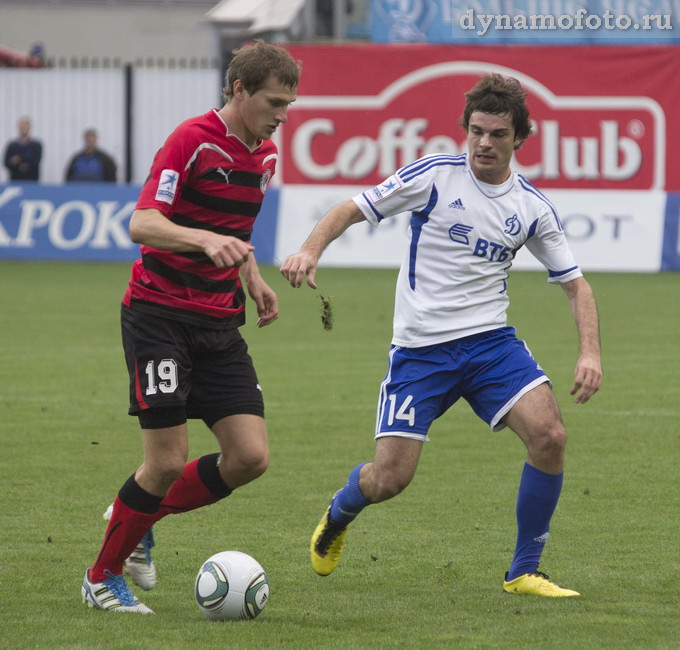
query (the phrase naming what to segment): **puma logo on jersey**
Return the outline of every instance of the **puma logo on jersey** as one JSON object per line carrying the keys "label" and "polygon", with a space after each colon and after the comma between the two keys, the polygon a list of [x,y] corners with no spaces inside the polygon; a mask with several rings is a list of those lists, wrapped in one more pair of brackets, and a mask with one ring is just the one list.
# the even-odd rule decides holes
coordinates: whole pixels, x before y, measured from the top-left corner
{"label": "puma logo on jersey", "polygon": [[225,181],[225,182],[229,183],[229,174],[231,170],[226,171],[222,168],[218,167],[214,169],[216,170],[215,171],[224,177]]}

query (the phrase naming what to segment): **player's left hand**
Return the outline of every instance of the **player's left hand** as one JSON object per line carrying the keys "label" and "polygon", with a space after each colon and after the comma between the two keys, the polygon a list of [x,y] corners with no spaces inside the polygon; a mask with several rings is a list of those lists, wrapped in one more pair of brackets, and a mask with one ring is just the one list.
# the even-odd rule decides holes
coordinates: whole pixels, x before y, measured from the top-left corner
{"label": "player's left hand", "polygon": [[258,316],[257,327],[263,327],[272,323],[279,317],[278,301],[276,293],[262,280],[247,282],[247,288],[250,296],[256,304]]}
{"label": "player's left hand", "polygon": [[603,373],[599,359],[595,359],[586,357],[581,357],[578,361],[574,373],[574,383],[570,391],[570,395],[575,396],[575,403],[585,403],[598,391],[602,381]]}

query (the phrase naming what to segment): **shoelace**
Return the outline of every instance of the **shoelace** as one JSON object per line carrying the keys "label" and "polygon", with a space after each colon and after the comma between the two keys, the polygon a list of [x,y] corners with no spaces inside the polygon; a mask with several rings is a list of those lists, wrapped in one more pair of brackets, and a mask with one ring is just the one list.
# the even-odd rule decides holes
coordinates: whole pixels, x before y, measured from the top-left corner
{"label": "shoelace", "polygon": [[541,577],[549,581],[550,581],[550,579],[548,575],[544,573],[539,571],[536,571],[531,574],[536,576]]}
{"label": "shoelace", "polygon": [[155,544],[152,529],[149,529],[140,542],[135,548],[128,559],[136,563],[142,564],[151,565],[152,561],[150,550]]}
{"label": "shoelace", "polygon": [[324,530],[320,536],[316,546],[316,549],[319,555],[325,556],[328,552],[329,548],[336,539],[343,531],[345,527],[334,523],[328,517]]}
{"label": "shoelace", "polygon": [[122,575],[115,575],[109,570],[105,570],[104,574],[110,577],[103,581],[103,582],[119,601],[123,606],[135,606],[135,602],[134,597]]}

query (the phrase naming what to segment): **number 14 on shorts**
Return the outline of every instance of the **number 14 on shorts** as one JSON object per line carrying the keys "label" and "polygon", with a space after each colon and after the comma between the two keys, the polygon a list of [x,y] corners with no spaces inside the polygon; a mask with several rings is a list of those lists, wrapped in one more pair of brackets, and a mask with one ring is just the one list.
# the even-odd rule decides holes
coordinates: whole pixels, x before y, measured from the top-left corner
{"label": "number 14 on shorts", "polygon": [[409,407],[413,399],[413,395],[407,395],[401,405],[397,409],[397,397],[394,393],[387,396],[389,401],[388,420],[388,425],[390,426],[394,424],[395,420],[400,420],[407,421],[411,428],[415,423],[415,407]]}

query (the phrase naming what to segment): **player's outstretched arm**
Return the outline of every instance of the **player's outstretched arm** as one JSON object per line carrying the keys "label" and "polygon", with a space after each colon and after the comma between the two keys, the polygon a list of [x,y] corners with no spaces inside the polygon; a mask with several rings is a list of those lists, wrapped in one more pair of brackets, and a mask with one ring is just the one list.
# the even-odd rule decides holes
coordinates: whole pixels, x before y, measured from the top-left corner
{"label": "player's outstretched arm", "polygon": [[280,267],[280,271],[293,287],[300,288],[306,275],[308,285],[312,288],[316,289],[315,277],[319,258],[327,246],[344,232],[348,227],[365,219],[365,218],[353,200],[347,200],[328,211],[315,227],[312,232],[296,254],[288,256]]}
{"label": "player's outstretched arm", "polygon": [[601,364],[599,321],[596,303],[592,290],[588,282],[582,277],[561,285],[568,298],[579,336],[579,356],[574,373],[574,383],[569,394],[574,395],[576,403],[586,403],[597,391],[601,384],[603,374]]}

